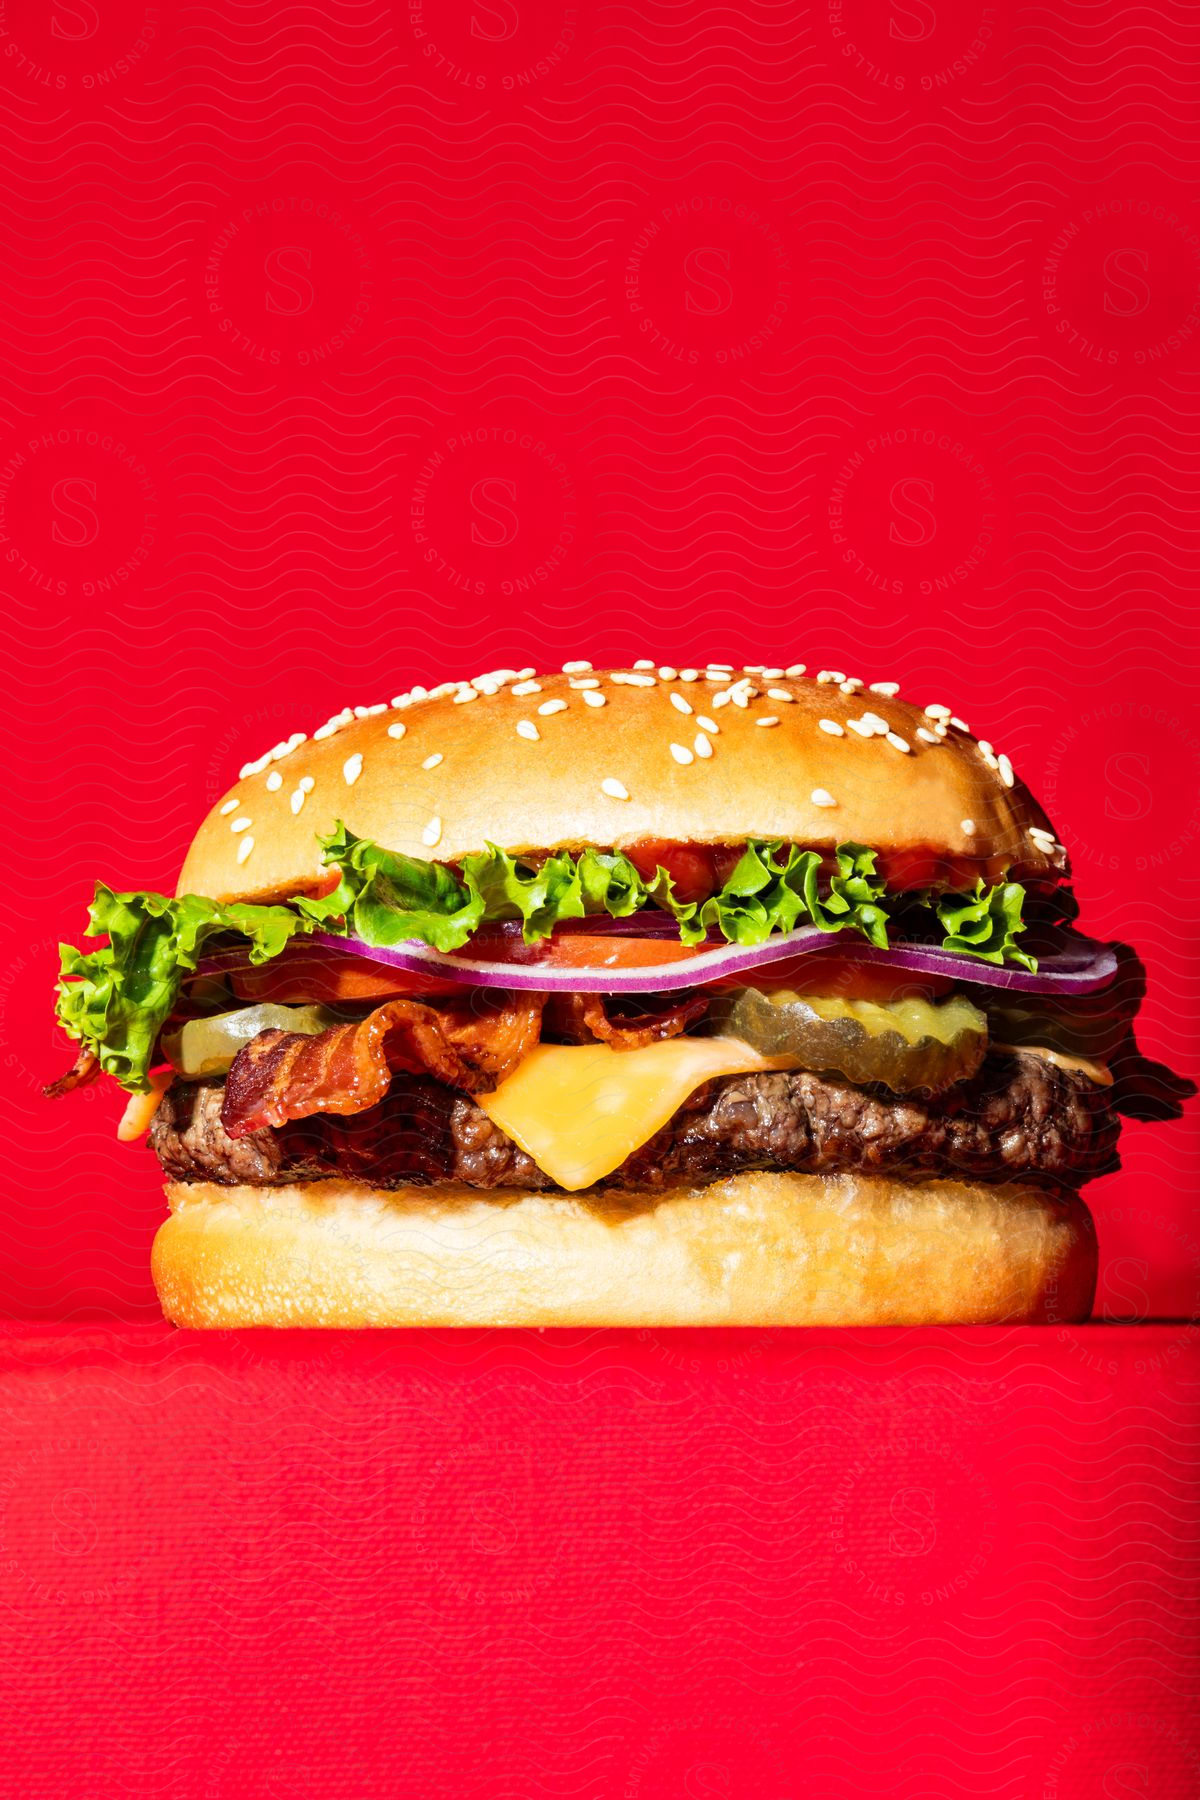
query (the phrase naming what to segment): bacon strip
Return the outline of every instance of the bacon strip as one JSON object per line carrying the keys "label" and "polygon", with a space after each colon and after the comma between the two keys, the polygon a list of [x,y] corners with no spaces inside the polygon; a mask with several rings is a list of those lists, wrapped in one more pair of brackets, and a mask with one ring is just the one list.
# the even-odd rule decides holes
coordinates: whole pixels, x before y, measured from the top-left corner
{"label": "bacon strip", "polygon": [[88,1084],[99,1072],[99,1058],[91,1047],[81,1047],[71,1068],[54,1081],[44,1086],[42,1091],[45,1098],[56,1099],[78,1087]]}
{"label": "bacon strip", "polygon": [[573,1044],[584,1044],[596,1040],[607,1043],[615,1050],[637,1049],[678,1035],[705,1013],[708,1003],[702,995],[668,1004],[660,1010],[634,1015],[608,1016],[603,996],[596,994],[562,994],[551,997],[546,1009],[546,1022],[556,1035]]}
{"label": "bacon strip", "polygon": [[402,1072],[428,1074],[446,1085],[477,1093],[497,1086],[538,1041],[544,994],[513,996],[500,1007],[465,1001],[437,1008],[412,1000],[396,999],[377,1007],[365,1018],[315,1035],[264,1030],[238,1053],[229,1072],[221,1116],[226,1131],[234,1140],[265,1126],[276,1127],[314,1113],[352,1114],[376,1105],[387,1092],[393,1075]]}

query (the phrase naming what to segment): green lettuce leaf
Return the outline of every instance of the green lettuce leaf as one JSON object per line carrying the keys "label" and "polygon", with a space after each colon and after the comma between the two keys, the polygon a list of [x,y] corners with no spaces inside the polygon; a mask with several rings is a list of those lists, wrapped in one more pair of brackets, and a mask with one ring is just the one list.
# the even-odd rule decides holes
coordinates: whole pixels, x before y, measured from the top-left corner
{"label": "green lettuce leaf", "polygon": [[1024,890],[1018,883],[1002,882],[986,890],[981,877],[972,895],[948,894],[940,897],[935,904],[936,916],[947,934],[943,939],[942,948],[998,964],[1009,962],[1036,973],[1037,961],[1015,944],[1015,936],[1026,929],[1022,916]]}
{"label": "green lettuce leaf", "polygon": [[536,866],[489,843],[485,852],[464,858],[462,866],[464,879],[470,891],[481,896],[485,920],[522,920],[524,942],[531,943],[548,937],[560,921],[603,912],[615,917],[627,916],[646,903],[647,891],[634,865],[622,855],[587,849],[577,856],[567,850],[550,855]]}
{"label": "green lettuce leaf", "polygon": [[206,940],[218,932],[234,932],[248,940],[250,961],[260,964],[278,955],[296,933],[312,927],[288,906],[222,905],[194,894],[175,899],[152,893],[117,893],[98,883],[89,915],[89,936],[107,935],[109,943],[87,953],[62,944],[57,1014],[67,1034],[95,1048],[102,1068],[127,1088],[144,1091],[159,1030],[173,1010],[185,975],[195,971]]}
{"label": "green lettuce leaf", "polygon": [[883,880],[875,872],[875,852],[848,842],[836,851],[837,872],[829,880],[827,894],[820,893],[821,857],[815,852],[768,842],[750,842],[721,890],[702,903],[682,903],[676,898],[670,875],[660,867],[649,891],[652,899],[675,915],[684,942],[698,943],[715,927],[729,942],[755,946],[774,934],[808,923],[827,933],[852,928],[880,947],[887,946],[887,913],[880,901],[885,892]]}
{"label": "green lettuce leaf", "polygon": [[320,899],[297,898],[293,903],[302,916],[328,931],[357,936],[370,945],[386,947],[406,939],[418,939],[441,951],[451,951],[464,945],[484,918],[483,902],[478,890],[460,881],[446,867],[390,851],[368,840],[357,838],[339,823],[331,835],[319,838],[325,863],[337,867],[341,878],[334,892]]}

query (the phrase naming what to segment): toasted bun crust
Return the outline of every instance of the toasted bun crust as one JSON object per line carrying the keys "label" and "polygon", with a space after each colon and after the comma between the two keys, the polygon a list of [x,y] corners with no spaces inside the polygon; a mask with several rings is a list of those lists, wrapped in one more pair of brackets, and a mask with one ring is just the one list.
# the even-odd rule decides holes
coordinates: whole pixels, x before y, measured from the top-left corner
{"label": "toasted bun crust", "polygon": [[[316,837],[342,819],[353,833],[417,857],[452,862],[492,841],[509,850],[626,846],[648,838],[722,844],[763,836],[825,848],[850,839],[885,851],[923,846],[945,855],[985,859],[1032,877],[1065,871],[1065,855],[1050,837],[1030,838],[1030,826],[1049,832],[1048,820],[1022,784],[1006,785],[1007,762],[937,714],[873,691],[843,693],[835,682],[757,674],[718,680],[634,671],[631,686],[625,672],[538,676],[538,692],[518,694],[507,671],[362,717],[260,763],[223,797],[200,828],[180,874],[179,890],[225,899],[263,900],[313,882],[320,866]],[[871,713],[907,750],[868,725],[869,736],[848,725]],[[619,782],[628,800],[604,792],[605,781]],[[745,682],[725,704],[731,680]],[[517,733],[522,720],[537,738]]]}
{"label": "toasted bun crust", "polygon": [[1078,1196],[1057,1198],[1020,1186],[986,1187],[951,1180],[907,1185],[877,1178],[749,1172],[702,1187],[659,1194],[611,1192],[583,1195],[411,1188],[388,1192],[341,1180],[279,1188],[167,1184],[172,1214],[156,1235],[152,1267],[163,1309],[177,1324],[196,1327],[879,1325],[1077,1321],[1088,1317],[1094,1288],[1097,1253],[1090,1214]]}

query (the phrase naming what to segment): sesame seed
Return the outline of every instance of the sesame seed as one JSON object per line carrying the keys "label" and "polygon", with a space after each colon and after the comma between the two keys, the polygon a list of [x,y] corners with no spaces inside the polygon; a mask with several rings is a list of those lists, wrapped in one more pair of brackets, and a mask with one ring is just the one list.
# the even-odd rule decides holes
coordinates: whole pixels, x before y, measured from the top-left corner
{"label": "sesame seed", "polygon": [[250,827],[252,820],[247,816],[244,815],[232,820],[230,828],[233,833],[238,833],[246,831]]}
{"label": "sesame seed", "polygon": [[353,718],[353,710],[348,707],[341,712],[333,716],[314,732],[314,739],[323,740],[332,736],[345,725],[351,722]]}
{"label": "sesame seed", "polygon": [[860,678],[847,678],[839,684],[840,690],[843,694],[852,695],[861,690],[864,684]]}
{"label": "sesame seed", "polygon": [[728,683],[732,681],[732,672],[711,668],[704,670],[704,678],[709,681],[718,684]]}
{"label": "sesame seed", "polygon": [[757,726],[765,728],[779,725],[780,721],[778,716],[773,715],[769,715],[758,718],[755,722]]}
{"label": "sesame seed", "polygon": [[606,796],[619,800],[629,800],[629,795],[628,791],[621,782],[609,776],[601,781],[601,790]]}
{"label": "sesame seed", "polygon": [[767,680],[777,680],[783,678],[785,672],[782,668],[768,667],[764,667],[761,671],[763,678]]}
{"label": "sesame seed", "polygon": [[669,747],[672,756],[676,762],[685,765],[692,763],[693,759],[693,752],[685,746],[672,742]]}
{"label": "sesame seed", "polygon": [[950,707],[939,704],[930,704],[923,709],[927,716],[940,720],[949,720],[952,715]]}
{"label": "sesame seed", "polygon": [[785,672],[788,677],[797,677],[806,673],[806,665],[802,663],[795,663],[787,666]]}
{"label": "sesame seed", "polygon": [[890,728],[887,721],[874,712],[867,712],[862,715],[864,723],[868,725],[873,733],[877,735],[886,735]]}
{"label": "sesame seed", "polygon": [[960,829],[965,836],[972,837],[976,834],[976,827],[975,822],[971,819],[965,819],[961,821]]}
{"label": "sesame seed", "polygon": [[306,775],[299,780],[298,787],[306,794],[312,791],[315,784],[315,779],[310,775]]}
{"label": "sesame seed", "polygon": [[472,678],[471,684],[479,693],[490,697],[495,695],[503,683],[502,678],[498,675],[483,675]]}
{"label": "sesame seed", "polygon": [[220,809],[220,815],[225,816],[231,812],[236,811],[240,803],[236,796],[223,803]]}
{"label": "sesame seed", "polygon": [[719,725],[709,717],[702,715],[697,715],[696,721],[702,730],[714,735],[719,733]]}
{"label": "sesame seed", "polygon": [[466,687],[458,690],[454,696],[454,704],[461,704],[478,699],[480,696],[479,692],[473,687]]}
{"label": "sesame seed", "polygon": [[581,674],[590,672],[593,665],[589,660],[573,660],[563,663],[562,668],[563,672],[569,674]]}
{"label": "sesame seed", "polygon": [[522,669],[516,672],[517,679],[524,680],[533,677],[537,671],[531,666]]}
{"label": "sesame seed", "polygon": [[422,762],[422,768],[427,771],[437,767],[444,759],[443,753],[439,753],[432,754]]}
{"label": "sesame seed", "polygon": [[969,734],[969,727],[966,722],[956,716],[952,716],[948,723],[954,728],[962,732]]}
{"label": "sesame seed", "polygon": [[267,776],[265,785],[268,791],[274,792],[281,788],[283,783],[283,777],[278,771],[274,770]]}
{"label": "sesame seed", "polygon": [[343,764],[343,775],[347,785],[353,785],[361,775],[363,764],[363,756],[359,753],[355,753]]}
{"label": "sesame seed", "polygon": [[831,808],[836,806],[837,802],[829,792],[821,787],[812,791],[810,798],[812,803],[818,807]]}
{"label": "sesame seed", "polygon": [[541,703],[537,709],[539,716],[551,716],[567,710],[567,702],[559,697]]}
{"label": "sesame seed", "polygon": [[819,729],[831,735],[842,736],[845,734],[841,724],[827,718],[821,718],[818,722]]}
{"label": "sesame seed", "polygon": [[429,691],[429,699],[437,699],[450,696],[457,691],[459,684],[453,681],[447,681],[437,685]]}
{"label": "sesame seed", "polygon": [[514,685],[511,689],[512,695],[523,697],[529,694],[541,692],[541,684],[534,680],[525,680]]}
{"label": "sesame seed", "polygon": [[587,690],[599,688],[600,684],[599,679],[593,676],[569,680],[569,686],[574,690]]}
{"label": "sesame seed", "polygon": [[236,859],[239,865],[244,864],[253,850],[255,841],[253,837],[245,836],[239,846]]}
{"label": "sesame seed", "polygon": [[999,772],[1006,787],[1012,788],[1015,780],[1015,774],[1010,760],[1003,752],[997,759]]}
{"label": "sesame seed", "polygon": [[978,740],[978,748],[985,758],[994,755],[992,744],[986,740]]}
{"label": "sesame seed", "polygon": [[699,679],[699,671],[694,668],[684,668],[679,671],[678,679],[686,683],[692,683]]}
{"label": "sesame seed", "polygon": [[670,701],[676,710],[686,715],[690,715],[694,710],[686,698],[677,692],[673,692],[670,696]]}
{"label": "sesame seed", "polygon": [[517,735],[530,741],[539,741],[540,735],[538,729],[531,719],[522,719],[517,724],[516,729]]}
{"label": "sesame seed", "polygon": [[592,692],[584,692],[583,697],[585,704],[594,708],[603,707],[606,703],[606,697],[602,693]]}
{"label": "sesame seed", "polygon": [[290,805],[293,815],[298,815],[305,801],[306,795],[306,790],[302,787],[298,787],[290,797]]}
{"label": "sesame seed", "polygon": [[[353,710],[355,718],[365,718],[377,715],[387,709],[384,702],[367,706],[355,706]],[[286,754],[286,745],[281,752]]]}
{"label": "sesame seed", "polygon": [[732,690],[728,689],[721,689],[712,696],[712,706],[716,709],[728,704],[732,697]]}
{"label": "sesame seed", "polygon": [[934,732],[929,731],[926,727],[921,726],[917,728],[915,734],[917,738],[931,745],[935,745],[940,741]]}
{"label": "sesame seed", "polygon": [[387,735],[391,738],[397,740],[403,738],[406,733],[407,727],[404,722],[397,722],[390,725],[387,729]]}
{"label": "sesame seed", "polygon": [[869,738],[875,735],[873,728],[866,719],[847,719],[847,727],[863,738]]}
{"label": "sesame seed", "polygon": [[733,671],[734,665],[722,664],[711,661],[705,667],[710,671],[715,670],[730,673]]}
{"label": "sesame seed", "polygon": [[847,679],[843,672],[828,670],[823,670],[818,672],[816,679],[818,683],[839,685]]}
{"label": "sesame seed", "polygon": [[665,681],[673,681],[678,678],[678,670],[670,666],[660,666],[658,670],[658,674],[661,679]]}
{"label": "sesame seed", "polygon": [[886,742],[893,748],[902,753],[910,753],[910,745],[904,738],[895,732],[889,731],[886,735]]}
{"label": "sesame seed", "polygon": [[756,674],[761,675],[764,671],[766,665],[743,665],[744,672],[748,674]]}
{"label": "sesame seed", "polygon": [[694,753],[698,758],[705,759],[711,758],[714,752],[710,739],[701,732],[697,734],[693,744]]}
{"label": "sesame seed", "polygon": [[656,677],[648,674],[623,671],[614,671],[610,678],[615,684],[648,687],[657,685]]}
{"label": "sesame seed", "polygon": [[888,698],[895,697],[899,691],[899,683],[886,681],[869,684],[869,691]]}
{"label": "sesame seed", "polygon": [[740,682],[727,690],[728,695],[735,705],[742,709],[748,708],[751,699],[757,694],[757,690],[752,687],[747,683]]}
{"label": "sesame seed", "polygon": [[787,690],[776,687],[772,687],[767,690],[768,697],[783,703],[792,703],[795,697]]}
{"label": "sesame seed", "polygon": [[390,702],[392,710],[399,710],[407,708],[412,702],[412,695],[408,693],[404,693],[394,696]]}
{"label": "sesame seed", "polygon": [[442,819],[436,816],[431,819],[422,831],[422,841],[425,846],[430,847],[436,846],[440,840],[442,833]]}
{"label": "sesame seed", "polygon": [[635,661],[634,666],[635,670],[646,670],[653,669],[655,665],[651,659],[642,658]]}

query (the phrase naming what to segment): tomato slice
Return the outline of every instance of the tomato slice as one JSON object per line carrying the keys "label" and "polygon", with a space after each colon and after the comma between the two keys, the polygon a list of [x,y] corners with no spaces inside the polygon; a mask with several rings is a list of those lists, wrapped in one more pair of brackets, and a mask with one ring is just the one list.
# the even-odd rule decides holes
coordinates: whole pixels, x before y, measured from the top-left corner
{"label": "tomato slice", "polygon": [[688,946],[675,939],[612,937],[592,937],[571,933],[549,942],[546,955],[539,959],[540,965],[556,968],[600,968],[619,969],[644,968],[681,962],[693,958],[701,947]]}
{"label": "tomato slice", "polygon": [[710,983],[717,989],[751,987],[768,992],[785,987],[799,993],[875,1001],[881,1004],[912,997],[935,999],[951,992],[955,985],[952,979],[857,960],[851,951],[816,951],[776,962]]}
{"label": "tomato slice", "polygon": [[705,900],[717,887],[715,852],[713,847],[667,840],[646,839],[628,847],[625,853],[645,882],[652,881],[660,865],[666,869],[673,881],[676,898],[684,903]]}
{"label": "tomato slice", "polygon": [[[249,1003],[267,1002],[290,1003],[354,1001],[395,997],[440,996],[461,993],[461,986],[436,974],[394,968],[359,955],[300,940],[292,943],[276,958],[260,966],[240,969],[229,977],[236,996]],[[627,969],[669,964],[695,956],[696,950],[675,940],[590,936],[570,933],[538,946],[525,946],[521,940],[495,938],[485,946],[475,943],[476,957],[461,957],[468,966],[471,960],[508,961],[527,974],[541,967]]]}
{"label": "tomato slice", "polygon": [[435,975],[395,969],[368,958],[300,940],[294,941],[277,957],[260,966],[248,966],[230,976],[236,997],[250,1003],[266,1002],[293,1003],[350,1001],[454,994],[461,991],[460,986]]}

